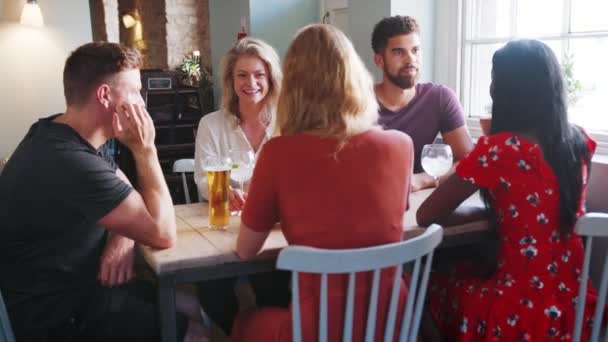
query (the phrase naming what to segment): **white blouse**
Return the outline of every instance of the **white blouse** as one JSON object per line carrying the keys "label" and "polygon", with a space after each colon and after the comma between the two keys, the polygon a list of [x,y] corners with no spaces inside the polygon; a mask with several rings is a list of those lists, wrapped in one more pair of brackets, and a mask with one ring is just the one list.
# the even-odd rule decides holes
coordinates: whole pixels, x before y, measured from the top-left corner
{"label": "white blouse", "polygon": [[266,130],[266,134],[257,152],[253,150],[253,148],[237,121],[236,117],[221,110],[207,114],[202,117],[199,123],[196,136],[195,155],[195,166],[194,179],[201,196],[206,199],[208,198],[208,189],[204,161],[205,157],[216,155],[223,155],[227,156],[230,150],[250,150],[255,152],[256,158],[264,143],[271,137],[273,129],[271,124]]}

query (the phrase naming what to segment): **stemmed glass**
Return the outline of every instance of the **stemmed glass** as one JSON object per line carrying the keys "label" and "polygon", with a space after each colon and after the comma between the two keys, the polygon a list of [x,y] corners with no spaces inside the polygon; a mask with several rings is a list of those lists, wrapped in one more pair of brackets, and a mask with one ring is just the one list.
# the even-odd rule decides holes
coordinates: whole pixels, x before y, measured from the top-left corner
{"label": "stemmed glass", "polygon": [[[251,178],[255,162],[255,156],[252,150],[230,150],[229,155],[232,162],[232,167],[230,175],[231,179],[238,184],[237,188],[244,192],[244,183]],[[238,211],[237,215],[241,213]]]}
{"label": "stemmed glass", "polygon": [[423,147],[421,155],[421,163],[422,167],[426,173],[433,176],[437,185],[439,177],[447,173],[453,165],[453,155],[450,146],[446,144],[428,144]]}

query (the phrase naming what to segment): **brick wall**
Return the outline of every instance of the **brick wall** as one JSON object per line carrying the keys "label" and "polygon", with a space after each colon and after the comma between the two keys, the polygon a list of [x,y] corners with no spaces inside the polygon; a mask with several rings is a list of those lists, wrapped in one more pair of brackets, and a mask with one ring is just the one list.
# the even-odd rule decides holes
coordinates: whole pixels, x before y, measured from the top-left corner
{"label": "brick wall", "polygon": [[[100,40],[118,42],[137,47],[144,53],[144,68],[176,69],[183,59],[184,55],[189,54],[196,50],[200,50],[202,64],[207,66],[211,65],[210,37],[209,26],[209,0],[94,0],[90,2],[93,15],[93,40]],[[135,28],[125,29],[120,18],[125,14],[130,14],[140,20],[143,41],[136,41],[134,32]]]}
{"label": "brick wall", "polygon": [[92,19],[92,33],[93,41],[107,41],[107,34],[105,16],[105,10],[103,0],[96,0],[90,2]]}
{"label": "brick wall", "polygon": [[166,0],[167,34],[167,58],[169,68],[173,69],[179,65],[183,59],[184,55],[190,54],[195,50],[201,51],[201,60],[203,65],[210,65],[210,46],[208,0]]}
{"label": "brick wall", "polygon": [[167,41],[168,22],[167,13],[165,9],[165,0],[138,0],[137,5],[143,30],[143,36],[145,44],[144,55],[144,68],[153,68],[166,69],[168,65],[167,60],[169,53]]}
{"label": "brick wall", "polygon": [[119,27],[120,23],[118,9],[118,0],[102,0],[103,3],[105,24],[106,40],[110,42],[119,42]]}

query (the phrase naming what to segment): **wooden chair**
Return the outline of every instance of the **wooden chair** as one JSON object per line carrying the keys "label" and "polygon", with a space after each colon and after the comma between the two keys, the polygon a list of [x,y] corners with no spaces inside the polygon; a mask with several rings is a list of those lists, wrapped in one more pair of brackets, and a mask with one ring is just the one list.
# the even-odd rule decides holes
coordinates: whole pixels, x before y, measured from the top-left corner
{"label": "wooden chair", "polygon": [[10,342],[14,342],[15,340],[8,315],[3,298],[0,291],[0,341]]}
{"label": "wooden chair", "polygon": [[[194,172],[195,164],[194,159],[179,159],[174,162],[173,167],[173,173],[181,173],[182,183],[186,204],[190,204],[191,202],[190,195],[187,180],[186,173]],[[198,200],[200,203],[202,200],[197,188]]]}
{"label": "wooden chair", "polygon": [[[365,331],[365,341],[370,342],[374,339],[380,278],[381,269],[389,267],[396,267],[395,280],[392,288],[390,305],[385,328],[384,341],[393,341],[395,326],[400,320],[401,332],[399,341],[416,341],[425,297],[434,248],[442,241],[443,229],[437,225],[432,225],[423,234],[411,239],[395,243],[365,248],[336,250],[331,250],[300,246],[288,246],[280,252],[277,262],[277,268],[292,271],[292,301],[293,341],[301,342],[301,321],[298,281],[298,276],[300,272],[321,274],[321,290],[319,310],[319,323],[318,342],[326,342],[328,338],[327,317],[328,313],[327,302],[328,298],[327,281],[327,274],[349,273],[346,308],[345,312],[343,341],[351,341],[353,328],[355,280],[355,273],[373,271],[373,281]],[[411,261],[415,261],[408,290],[408,298],[403,319],[397,317],[399,296],[403,264]]]}
{"label": "wooden chair", "polygon": [[[586,238],[585,247],[585,256],[582,275],[576,307],[576,315],[573,341],[577,342],[581,340],[585,302],[590,265],[592,261],[592,246],[594,238],[599,237],[608,237],[608,214],[600,213],[589,213],[578,219],[575,230],[578,234]],[[604,308],[608,287],[608,255],[604,253],[604,260],[600,286],[598,292],[599,297],[597,306],[594,314],[593,321],[594,322],[590,341],[598,341],[599,337]]]}

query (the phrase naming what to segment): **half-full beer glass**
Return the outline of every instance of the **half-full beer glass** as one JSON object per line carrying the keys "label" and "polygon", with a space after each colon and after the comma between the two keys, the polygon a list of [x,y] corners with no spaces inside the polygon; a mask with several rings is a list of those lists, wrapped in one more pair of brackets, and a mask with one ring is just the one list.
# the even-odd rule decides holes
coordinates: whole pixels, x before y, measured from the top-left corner
{"label": "half-full beer glass", "polygon": [[228,227],[230,220],[229,201],[230,181],[231,163],[230,158],[222,156],[210,156],[205,159],[205,170],[207,174],[209,209],[209,226],[213,229],[225,229]]}

